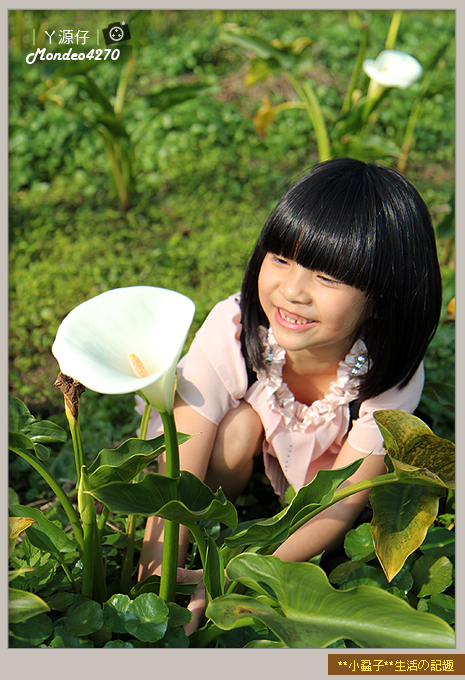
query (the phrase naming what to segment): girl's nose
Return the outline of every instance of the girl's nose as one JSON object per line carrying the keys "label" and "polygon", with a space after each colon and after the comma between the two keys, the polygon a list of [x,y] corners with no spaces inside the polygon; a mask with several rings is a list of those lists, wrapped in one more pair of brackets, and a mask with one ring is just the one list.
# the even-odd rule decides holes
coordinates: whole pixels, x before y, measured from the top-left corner
{"label": "girl's nose", "polygon": [[294,262],[290,266],[282,280],[281,285],[281,291],[283,295],[288,302],[292,302],[304,304],[309,304],[312,302],[311,283],[311,271]]}

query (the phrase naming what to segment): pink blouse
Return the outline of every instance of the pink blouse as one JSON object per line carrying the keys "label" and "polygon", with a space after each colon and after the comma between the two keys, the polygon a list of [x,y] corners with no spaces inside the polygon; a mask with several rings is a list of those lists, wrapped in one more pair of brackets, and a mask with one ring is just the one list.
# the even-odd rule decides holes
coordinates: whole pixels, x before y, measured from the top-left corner
{"label": "pink blouse", "polygon": [[[282,497],[289,483],[297,491],[311,480],[319,469],[330,469],[345,440],[360,453],[360,457],[371,453],[384,455],[381,434],[372,416],[373,410],[392,409],[413,412],[419,403],[424,381],[423,364],[402,391],[395,387],[376,397],[361,403],[358,417],[349,432],[349,403],[357,398],[359,378],[367,369],[367,351],[363,341],[357,340],[349,353],[339,365],[337,376],[326,395],[309,406],[297,402],[282,378],[282,370],[285,363],[285,351],[276,342],[271,329],[260,328],[265,347],[267,371],[258,371],[258,380],[248,388],[247,373],[240,342],[236,337],[237,325],[233,319],[240,316],[240,295],[233,295],[215,306],[196,335],[187,353],[178,364],[177,391],[185,402],[215,424],[219,424],[229,410],[238,406],[242,398],[249,403],[259,415],[263,424],[265,436],[263,447],[265,470],[276,492]],[[161,419],[153,414],[147,437],[151,437],[160,431]]]}

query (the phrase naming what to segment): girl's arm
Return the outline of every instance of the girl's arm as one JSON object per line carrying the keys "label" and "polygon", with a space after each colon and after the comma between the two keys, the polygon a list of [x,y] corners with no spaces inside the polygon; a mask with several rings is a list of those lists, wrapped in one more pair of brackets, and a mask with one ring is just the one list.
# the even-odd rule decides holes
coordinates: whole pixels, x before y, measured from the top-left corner
{"label": "girl's arm", "polygon": [[[319,514],[304,525],[287,539],[274,553],[281,559],[287,561],[307,561],[313,557],[320,554],[324,551],[328,552],[341,543],[346,533],[351,527],[368,500],[370,491],[359,492],[337,503]],[[377,476],[385,473],[384,455],[374,454],[367,457],[354,475],[342,484],[340,488],[362,480]],[[362,457],[365,455],[346,442],[342,447],[334,462],[333,468],[341,468]]]}

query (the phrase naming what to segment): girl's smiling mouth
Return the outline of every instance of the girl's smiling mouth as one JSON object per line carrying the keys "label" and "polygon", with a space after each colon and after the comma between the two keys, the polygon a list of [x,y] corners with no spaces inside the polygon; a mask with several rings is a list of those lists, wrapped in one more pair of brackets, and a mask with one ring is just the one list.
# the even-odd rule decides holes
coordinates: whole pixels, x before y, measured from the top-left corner
{"label": "girl's smiling mouth", "polygon": [[275,307],[275,317],[278,324],[285,328],[303,330],[315,325],[319,322],[306,318],[281,308]]}

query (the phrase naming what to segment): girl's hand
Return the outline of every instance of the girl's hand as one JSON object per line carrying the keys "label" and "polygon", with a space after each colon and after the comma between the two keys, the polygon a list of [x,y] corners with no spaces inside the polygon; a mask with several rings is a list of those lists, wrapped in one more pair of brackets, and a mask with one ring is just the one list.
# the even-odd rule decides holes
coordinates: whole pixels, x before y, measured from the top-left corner
{"label": "girl's hand", "polygon": [[203,581],[204,569],[190,570],[182,568],[177,568],[177,583],[198,583],[197,587],[191,597],[188,609],[192,614],[192,618],[190,622],[184,626],[185,635],[189,635],[199,627],[205,610],[205,586]]}
{"label": "girl's hand", "polygon": [[[198,628],[202,620],[204,614],[206,602],[205,587],[203,580],[204,573],[203,569],[194,570],[190,570],[178,567],[177,572],[177,583],[198,583],[197,587],[191,597],[190,602],[187,608],[192,614],[192,618],[190,622],[183,627],[186,635],[189,635]],[[227,585],[230,581],[225,573],[225,584]]]}
{"label": "girl's hand", "polygon": [[240,341],[241,331],[242,331],[241,316],[236,314],[233,318],[233,322],[235,323],[236,327],[235,338]]}

